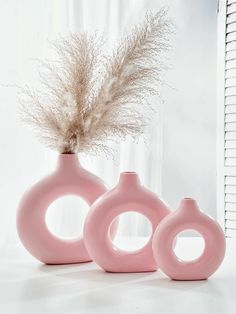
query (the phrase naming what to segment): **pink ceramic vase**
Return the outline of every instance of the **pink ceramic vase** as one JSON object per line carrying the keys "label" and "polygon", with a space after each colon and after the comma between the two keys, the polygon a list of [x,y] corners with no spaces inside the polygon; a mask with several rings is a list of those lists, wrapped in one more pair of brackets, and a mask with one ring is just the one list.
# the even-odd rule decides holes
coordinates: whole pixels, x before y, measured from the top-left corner
{"label": "pink ceramic vase", "polygon": [[[222,230],[218,223],[200,211],[195,200],[188,198],[182,200],[178,210],[174,212],[164,219],[159,225],[153,236],[153,251],[157,262],[161,270],[172,279],[177,280],[201,280],[206,279],[214,273],[218,268],[223,260],[225,252],[225,238]],[[192,261],[184,261],[179,259],[175,254],[173,250],[173,243],[177,235],[181,232],[188,229],[192,229],[195,230],[201,234],[205,242],[205,247],[203,253],[196,259]]]}
{"label": "pink ceramic vase", "polygon": [[125,172],[120,175],[120,179],[118,185],[113,189],[106,193],[93,204],[90,211],[87,216],[84,227],[84,236],[86,246],[91,256],[98,265],[106,271],[111,272],[140,272],[155,271],[157,268],[157,264],[154,258],[152,250],[152,236],[147,244],[142,248],[133,252],[129,252],[121,250],[114,245],[111,240],[109,234],[109,229],[114,219],[121,214],[130,211],[135,211],[147,217],[151,223],[153,232],[159,223],[170,211],[167,207],[156,195],[141,185],[137,173],[131,172]]}
{"label": "pink ceramic vase", "polygon": [[17,216],[17,228],[20,239],[27,250],[36,258],[46,264],[61,264],[85,262],[92,261],[85,247],[83,237],[70,240],[64,240],[53,235],[49,230],[45,222],[45,216],[47,209],[51,203],[60,197],[70,194],[76,195],[82,198],[90,205],[102,194],[107,191],[103,181],[83,168],[80,164],[75,154],[60,154],[58,158],[57,168],[53,173],[37,183],[28,191],[24,195],[19,205]]}

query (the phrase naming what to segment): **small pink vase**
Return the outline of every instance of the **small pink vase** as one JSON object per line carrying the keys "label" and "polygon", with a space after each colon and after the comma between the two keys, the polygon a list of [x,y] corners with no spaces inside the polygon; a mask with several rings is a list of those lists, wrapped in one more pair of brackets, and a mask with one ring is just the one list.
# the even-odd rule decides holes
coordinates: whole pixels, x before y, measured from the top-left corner
{"label": "small pink vase", "polygon": [[166,205],[153,193],[141,185],[137,173],[133,172],[125,172],[120,175],[120,179],[118,185],[113,189],[106,193],[93,204],[90,211],[87,216],[84,227],[84,232],[85,244],[91,256],[98,265],[106,271],[111,272],[140,272],[155,271],[157,268],[157,264],[154,258],[152,250],[152,236],[147,244],[142,248],[133,252],[124,251],[114,246],[109,235],[109,228],[116,217],[121,214],[130,211],[135,211],[147,217],[151,223],[153,232],[161,220],[170,212]]}
{"label": "small pink vase", "polygon": [[[159,266],[162,271],[173,280],[202,280],[206,279],[214,273],[218,268],[223,260],[225,253],[225,238],[222,230],[218,223],[200,211],[195,200],[188,198],[182,200],[178,209],[163,220],[159,225],[153,236],[153,249],[154,255]],[[188,229],[192,229],[195,230],[201,234],[205,242],[205,247],[203,253],[196,259],[192,261],[184,261],[179,259],[173,251],[173,243],[177,235],[181,232]]]}
{"label": "small pink vase", "polygon": [[[53,173],[32,186],[30,190],[25,193],[19,205],[17,216],[17,228],[20,239],[27,250],[36,258],[46,264],[61,264],[87,262],[91,260],[86,248],[82,237],[76,239],[68,240],[61,239],[53,235],[49,230],[45,222],[45,214],[50,204],[58,198],[70,194],[80,196],[90,205],[101,195],[108,190],[101,179],[82,168],[75,154],[60,154],[58,158],[57,167]],[[113,226],[113,232],[115,231]]]}

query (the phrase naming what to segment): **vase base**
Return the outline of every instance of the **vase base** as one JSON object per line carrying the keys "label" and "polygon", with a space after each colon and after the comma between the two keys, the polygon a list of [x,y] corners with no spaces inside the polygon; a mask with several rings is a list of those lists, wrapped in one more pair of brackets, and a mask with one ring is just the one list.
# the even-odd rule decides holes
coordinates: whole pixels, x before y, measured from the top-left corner
{"label": "vase base", "polygon": [[112,274],[119,273],[117,274],[122,273],[144,273],[151,272],[155,272],[159,269],[155,269],[141,270],[135,270],[131,269],[133,270],[113,270],[115,271],[111,270],[105,270],[105,272],[110,273],[114,273]]}
{"label": "vase base", "polygon": [[186,279],[174,278],[170,278],[171,280],[176,281],[202,281],[207,280],[209,279],[204,277],[202,278],[192,278]]}
{"label": "vase base", "polygon": [[66,265],[81,264],[92,262],[92,260],[86,260],[84,261],[65,262],[41,262],[44,264],[50,266]]}

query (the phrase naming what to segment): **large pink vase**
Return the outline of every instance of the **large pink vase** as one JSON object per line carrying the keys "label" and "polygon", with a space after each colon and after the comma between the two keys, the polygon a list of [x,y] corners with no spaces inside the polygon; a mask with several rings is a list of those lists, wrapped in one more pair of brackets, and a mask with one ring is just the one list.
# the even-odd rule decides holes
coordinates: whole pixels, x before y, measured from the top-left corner
{"label": "large pink vase", "polygon": [[128,211],[134,211],[144,215],[151,222],[153,233],[162,219],[170,212],[167,206],[153,193],[141,185],[137,173],[131,172],[125,172],[120,175],[120,179],[118,185],[112,190],[107,192],[92,205],[91,209],[86,218],[84,229],[85,244],[91,256],[98,265],[106,271],[111,272],[138,272],[155,271],[158,267],[153,255],[152,248],[152,236],[147,244],[142,248],[133,252],[129,252],[121,250],[114,245],[109,235],[109,230],[112,223],[117,216]]}
{"label": "large pink vase", "polygon": [[[200,211],[195,200],[187,198],[182,200],[178,210],[172,213],[161,222],[155,232],[153,239],[153,247],[154,255],[158,264],[162,271],[172,279],[177,280],[201,280],[206,279],[214,273],[218,268],[223,260],[225,252],[225,238],[222,230],[218,223]],[[181,232],[188,229],[192,229],[195,230],[201,234],[205,242],[205,247],[203,253],[196,259],[192,261],[184,261],[179,259],[175,254],[173,248],[173,244],[177,235]]]}
{"label": "large pink vase", "polygon": [[50,204],[58,198],[69,194],[76,195],[84,199],[90,205],[101,195],[108,190],[102,180],[84,169],[80,164],[75,154],[62,154],[58,156],[57,169],[50,175],[37,183],[29,190],[24,195],[19,205],[17,216],[17,228],[20,239],[27,250],[36,258],[46,264],[59,264],[87,262],[92,260],[85,247],[83,237],[70,240],[64,240],[53,235],[49,230],[45,222],[45,214]]}

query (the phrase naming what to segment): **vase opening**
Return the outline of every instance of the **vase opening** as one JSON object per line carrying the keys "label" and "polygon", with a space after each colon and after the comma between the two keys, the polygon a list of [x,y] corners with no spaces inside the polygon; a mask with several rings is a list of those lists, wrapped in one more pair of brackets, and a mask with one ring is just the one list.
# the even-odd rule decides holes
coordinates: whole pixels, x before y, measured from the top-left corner
{"label": "vase opening", "polygon": [[122,172],[120,175],[119,184],[121,187],[130,188],[140,185],[140,180],[138,174],[135,172]]}
{"label": "vase opening", "polygon": [[179,209],[182,210],[187,211],[191,211],[195,212],[199,211],[199,208],[197,203],[195,199],[188,197],[186,197],[181,200]]}
{"label": "vase opening", "polygon": [[60,154],[65,155],[75,155],[75,153],[73,152],[63,152]]}

